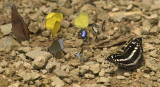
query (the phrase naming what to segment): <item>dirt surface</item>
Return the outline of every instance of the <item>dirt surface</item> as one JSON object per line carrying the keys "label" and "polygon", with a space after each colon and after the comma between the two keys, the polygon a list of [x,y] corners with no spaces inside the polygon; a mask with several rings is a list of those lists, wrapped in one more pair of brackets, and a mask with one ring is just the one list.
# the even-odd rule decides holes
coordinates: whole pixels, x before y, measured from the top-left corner
{"label": "dirt surface", "polygon": [[[1,0],[0,3],[0,87],[107,87],[160,87],[160,24],[159,18],[160,12],[160,0],[93,0]],[[106,60],[109,55],[121,51],[122,53],[124,48],[130,40],[138,37],[142,37],[142,41],[144,60],[141,67],[132,71],[124,69],[120,69],[115,65]],[[28,41],[19,42],[16,38],[12,33],[11,14],[11,8],[14,3],[18,11],[23,18],[25,22],[28,26],[30,32],[30,40]],[[45,19],[47,14],[52,12],[59,12],[63,13],[64,18],[63,18],[60,29],[56,36],[52,38],[51,35],[51,31],[45,28]],[[85,41],[78,36],[81,29],[75,27],[74,22],[76,15],[83,11],[87,12],[89,16],[89,26],[85,29],[87,32],[87,37]],[[64,47],[63,51],[58,53],[55,56],[48,52],[48,49],[55,40],[60,39],[58,38],[62,38],[64,42]],[[94,34],[92,28],[92,24],[97,24],[99,33]],[[73,54],[81,52],[83,60],[84,61],[80,61],[78,57]],[[106,30],[102,31],[102,25],[105,20],[104,26]]]}

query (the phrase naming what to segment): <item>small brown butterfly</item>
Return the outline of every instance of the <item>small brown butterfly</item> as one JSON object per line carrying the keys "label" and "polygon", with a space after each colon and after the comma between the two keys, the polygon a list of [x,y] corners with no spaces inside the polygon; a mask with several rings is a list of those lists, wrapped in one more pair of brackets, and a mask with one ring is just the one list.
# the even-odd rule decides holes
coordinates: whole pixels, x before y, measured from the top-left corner
{"label": "small brown butterfly", "polygon": [[25,24],[23,19],[20,14],[19,14],[15,5],[13,5],[11,9],[11,15],[12,27],[12,31],[14,35],[18,38],[18,40],[22,41],[27,40],[29,40],[29,33],[30,33],[28,28],[26,24]]}

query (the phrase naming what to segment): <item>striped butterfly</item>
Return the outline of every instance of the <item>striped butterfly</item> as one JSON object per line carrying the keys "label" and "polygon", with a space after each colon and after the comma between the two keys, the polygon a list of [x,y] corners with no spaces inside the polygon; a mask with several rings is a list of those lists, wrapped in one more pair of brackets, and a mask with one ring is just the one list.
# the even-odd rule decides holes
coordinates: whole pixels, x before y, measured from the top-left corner
{"label": "striped butterfly", "polygon": [[112,63],[113,63],[119,67],[121,68],[130,69],[135,69],[139,67],[140,66],[143,59],[143,53],[142,42],[142,38],[136,38],[131,41],[129,43],[125,49],[124,48],[124,53],[122,54],[113,54],[109,56],[108,56],[107,60]]}

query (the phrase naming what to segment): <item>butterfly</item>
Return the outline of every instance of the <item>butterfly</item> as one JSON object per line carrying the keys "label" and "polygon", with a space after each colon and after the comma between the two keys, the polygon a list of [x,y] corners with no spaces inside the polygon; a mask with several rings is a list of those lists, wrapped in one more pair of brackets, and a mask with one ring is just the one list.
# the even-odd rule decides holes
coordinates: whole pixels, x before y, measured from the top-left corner
{"label": "butterfly", "polygon": [[57,13],[51,12],[53,13],[49,13],[46,18],[46,23],[45,24],[47,29],[51,29],[52,31],[52,37],[54,37],[59,30],[60,28],[63,17],[63,14],[61,13]]}
{"label": "butterfly", "polygon": [[64,48],[64,42],[62,38],[58,40],[55,40],[52,44],[48,49],[49,52],[58,57],[55,58],[61,58],[62,57],[61,53],[62,54],[61,52]]}
{"label": "butterfly", "polygon": [[113,63],[119,67],[121,68],[130,69],[134,69],[138,68],[141,64],[143,59],[143,53],[142,42],[142,38],[136,38],[131,41],[129,43],[125,49],[124,48],[124,53],[122,54],[113,54],[107,57],[107,60],[112,63]]}
{"label": "butterfly", "polygon": [[88,15],[86,12],[81,12],[75,19],[75,26],[78,28],[84,28],[88,27],[89,22]]}
{"label": "butterfly", "polygon": [[15,5],[13,5],[11,9],[11,15],[12,27],[12,31],[15,36],[20,40],[22,41],[27,40],[29,40],[29,35],[30,33],[28,28],[26,24],[25,24],[23,19],[20,14],[19,14]]}

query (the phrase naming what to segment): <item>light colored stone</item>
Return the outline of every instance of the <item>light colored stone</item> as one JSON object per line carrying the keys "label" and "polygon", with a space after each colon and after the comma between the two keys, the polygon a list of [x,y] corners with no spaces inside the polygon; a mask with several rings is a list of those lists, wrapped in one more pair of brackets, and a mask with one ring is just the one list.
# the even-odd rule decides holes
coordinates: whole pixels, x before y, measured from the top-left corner
{"label": "light colored stone", "polygon": [[106,2],[102,0],[98,0],[100,1],[94,1],[94,5],[95,4],[97,8],[100,8],[106,5]]}
{"label": "light colored stone", "polygon": [[5,70],[5,68],[4,70],[1,66],[0,69],[0,74],[2,74]]}
{"label": "light colored stone", "polygon": [[124,75],[124,76],[129,77],[131,74],[129,72],[125,72]]}
{"label": "light colored stone", "polygon": [[112,13],[113,12],[119,11],[119,8],[116,8],[116,7],[112,9]]}
{"label": "light colored stone", "polygon": [[99,72],[99,76],[101,76],[101,77],[105,75],[105,69],[104,68],[100,70],[102,71]]}
{"label": "light colored stone", "polygon": [[145,61],[147,68],[148,66],[151,70],[156,71],[160,70],[160,66],[159,65],[160,63],[158,63],[154,60],[150,59],[146,59]]}
{"label": "light colored stone", "polygon": [[75,48],[64,48],[64,50],[62,50],[66,53],[73,54],[78,51],[77,50],[76,48]]}
{"label": "light colored stone", "polygon": [[98,77],[97,83],[107,83],[111,81],[111,78],[109,77],[105,78],[107,77],[100,77],[99,79]]}
{"label": "light colored stone", "polygon": [[8,86],[9,87],[19,87],[20,86],[20,82],[15,82],[17,83],[14,83]]}
{"label": "light colored stone", "polygon": [[26,52],[24,53],[31,51],[31,47],[19,47],[18,51],[22,52]]}
{"label": "light colored stone", "polygon": [[26,72],[22,70],[20,70],[17,75],[23,78],[24,81],[34,80],[40,77],[39,73],[37,72],[32,71],[30,72]]}
{"label": "light colored stone", "polygon": [[29,27],[29,31],[33,33],[37,33],[38,32],[40,28],[38,26],[37,22],[34,22],[30,24]]}
{"label": "light colored stone", "polygon": [[73,84],[72,87],[81,87],[81,86],[77,84]]}
{"label": "light colored stone", "polygon": [[62,81],[60,78],[59,78],[55,76],[54,76],[50,77],[50,78],[52,82],[51,85],[57,87],[63,87],[64,85],[63,79]]}
{"label": "light colored stone", "polygon": [[126,16],[126,17],[128,20],[137,22],[138,21],[142,18],[142,15],[140,14],[134,14],[130,15]]}
{"label": "light colored stone", "polygon": [[94,79],[95,77],[95,75],[91,74],[87,74],[89,73],[85,74],[85,78],[90,79]]}
{"label": "light colored stone", "polygon": [[65,28],[68,28],[70,26],[70,22],[66,20],[62,20],[61,25],[62,26]]}
{"label": "light colored stone", "polygon": [[125,78],[124,76],[117,76],[117,79],[122,80],[126,79]]}
{"label": "light colored stone", "polygon": [[151,28],[150,33],[153,34],[158,34],[158,28],[159,27],[155,26]]}
{"label": "light colored stone", "polygon": [[68,75],[64,70],[60,69],[61,70],[56,70],[54,71],[55,75],[61,78],[65,78],[69,76]]}
{"label": "light colored stone", "polygon": [[126,10],[131,10],[133,7],[133,5],[131,4],[127,6]]}
{"label": "light colored stone", "polygon": [[7,52],[9,52],[14,49],[14,50],[18,49],[19,45],[19,43],[17,41],[10,37],[4,37],[0,39],[0,51]]}
{"label": "light colored stone", "polygon": [[27,52],[26,55],[27,56],[35,60],[32,62],[32,64],[35,69],[39,69],[44,68],[47,63],[49,58],[52,56],[49,52],[36,50],[32,50],[34,51]]}
{"label": "light colored stone", "polygon": [[142,24],[142,34],[149,34],[149,32],[151,28],[151,23],[147,20],[145,20]]}
{"label": "light colored stone", "polygon": [[88,72],[90,67],[86,65],[81,66],[79,67],[80,69],[80,71],[79,71],[81,75],[83,75],[87,72]]}
{"label": "light colored stone", "polygon": [[96,74],[100,72],[100,67],[99,63],[92,65],[90,69],[94,74]]}
{"label": "light colored stone", "polygon": [[12,25],[10,24],[6,24],[4,25],[0,25],[0,29],[2,33],[3,36],[10,34],[12,31],[11,32]]}
{"label": "light colored stone", "polygon": [[0,66],[3,67],[7,67],[8,66],[8,62],[4,61],[2,61],[1,63],[0,61]]}

